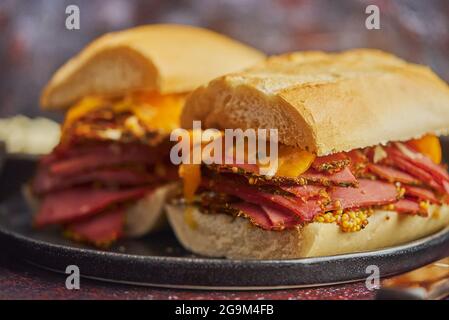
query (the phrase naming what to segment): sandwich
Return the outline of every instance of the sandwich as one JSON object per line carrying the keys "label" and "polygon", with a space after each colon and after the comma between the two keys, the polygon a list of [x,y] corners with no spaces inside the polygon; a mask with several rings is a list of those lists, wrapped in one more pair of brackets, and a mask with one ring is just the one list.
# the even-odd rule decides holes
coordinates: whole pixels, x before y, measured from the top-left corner
{"label": "sandwich", "polygon": [[181,127],[189,129],[194,121],[201,121],[202,129],[213,128],[221,132],[231,129],[277,129],[277,171],[261,173],[265,165],[234,162],[222,163],[184,163],[181,167],[185,193],[167,205],[169,221],[183,247],[200,255],[244,259],[284,259],[331,255],[367,251],[406,243],[441,230],[449,224],[449,176],[445,165],[441,163],[442,153],[438,136],[449,132],[449,87],[427,67],[406,62],[390,54],[375,50],[359,49],[339,53],[301,52],[275,56],[246,70],[220,77],[193,92],[187,101],[181,115]]}
{"label": "sandwich", "polygon": [[41,159],[35,176],[27,190],[28,198],[37,211],[34,217],[34,227],[41,228],[51,225],[62,226],[65,234],[72,239],[105,247],[122,236],[140,236],[157,230],[163,225],[164,217],[162,210],[164,203],[176,187],[174,183],[178,180],[177,169],[169,160],[170,132],[179,126],[179,117],[187,94],[200,85],[220,75],[247,67],[263,59],[264,55],[258,51],[222,35],[200,28],[178,25],[149,25],[104,35],[89,45],[57,71],[45,88],[41,97],[41,106],[47,110],[67,110],[59,143],[52,152]]}

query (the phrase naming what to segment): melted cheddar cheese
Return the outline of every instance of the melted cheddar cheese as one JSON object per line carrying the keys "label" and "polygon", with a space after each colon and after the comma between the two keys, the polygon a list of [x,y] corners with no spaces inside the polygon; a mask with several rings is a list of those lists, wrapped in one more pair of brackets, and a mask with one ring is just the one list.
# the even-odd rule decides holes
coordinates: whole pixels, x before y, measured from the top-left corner
{"label": "melted cheddar cheese", "polygon": [[179,175],[183,180],[183,185],[184,197],[188,204],[189,203],[193,202],[196,191],[200,185],[201,181],[201,172],[199,164],[181,164],[179,168]]}
{"label": "melted cheddar cheese", "polygon": [[193,216],[193,208],[191,205],[194,199],[195,194],[201,182],[201,172],[199,164],[181,164],[179,168],[179,174],[183,181],[183,187],[184,197],[187,203],[187,205],[184,214],[184,219],[186,223],[190,228],[194,229],[198,226]]}
{"label": "melted cheddar cheese", "polygon": [[281,177],[286,177],[295,178],[297,177],[309,169],[316,157],[315,154],[302,150],[293,147],[281,146],[279,149],[278,165],[278,169],[275,175]]}
{"label": "melted cheddar cheese", "polygon": [[410,140],[409,144],[415,148],[419,152],[429,157],[433,162],[437,164],[441,163],[442,158],[442,154],[441,145],[439,139],[434,135],[428,134],[419,139]]}
{"label": "melted cheddar cheese", "polygon": [[104,106],[106,101],[102,98],[93,96],[89,96],[84,98],[68,110],[64,123],[63,128],[67,128],[72,125],[75,121],[83,116],[100,108]]}
{"label": "melted cheddar cheese", "polygon": [[[185,95],[181,94],[175,95],[162,95],[154,93],[144,93],[140,92],[127,95],[123,99],[117,100],[106,99],[104,97],[90,96],[83,99],[69,110],[66,116],[63,128],[69,128],[75,121],[92,112],[105,108],[112,111],[116,114],[128,112],[135,116],[125,123],[131,127],[131,131],[140,132],[147,130],[156,130],[164,134],[168,134],[179,126],[178,121],[185,99]],[[145,128],[139,128],[140,125]]]}

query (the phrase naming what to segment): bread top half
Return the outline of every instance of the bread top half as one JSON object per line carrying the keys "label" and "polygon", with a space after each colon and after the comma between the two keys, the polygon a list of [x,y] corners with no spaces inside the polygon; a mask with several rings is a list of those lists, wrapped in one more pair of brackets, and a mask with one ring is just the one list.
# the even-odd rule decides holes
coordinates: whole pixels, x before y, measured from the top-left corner
{"label": "bread top half", "polygon": [[62,109],[66,108],[87,95],[120,96],[132,90],[140,90],[155,91],[160,94],[172,94],[189,92],[212,79],[221,75],[248,67],[265,58],[262,53],[227,37],[211,31],[191,26],[161,24],[163,25],[149,25],[107,34],[94,41],[66,63],[56,72],[43,91],[41,98],[41,106],[46,109]]}
{"label": "bread top half", "polygon": [[271,57],[265,61],[244,71],[223,76],[196,90],[189,96],[181,117],[181,126],[190,129],[193,120],[201,120],[203,128],[231,129],[278,128],[279,143],[299,147],[315,153],[319,156],[395,141],[402,141],[420,137],[429,133],[440,135],[449,132],[449,86],[427,67],[406,62],[393,55],[381,51],[368,49],[357,49],[338,53],[310,52],[300,52]]}

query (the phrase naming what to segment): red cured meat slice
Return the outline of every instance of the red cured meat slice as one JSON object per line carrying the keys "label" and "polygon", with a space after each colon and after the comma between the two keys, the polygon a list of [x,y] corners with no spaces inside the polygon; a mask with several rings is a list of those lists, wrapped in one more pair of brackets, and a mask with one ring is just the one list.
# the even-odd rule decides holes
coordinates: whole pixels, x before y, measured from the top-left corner
{"label": "red cured meat slice", "polygon": [[249,218],[252,223],[266,230],[281,230],[287,228],[291,228],[299,223],[298,219],[292,214],[288,214],[282,211],[271,208],[272,207],[260,206],[246,202],[241,203],[233,204],[233,207],[243,212],[245,217]]}
{"label": "red cured meat slice", "polygon": [[285,213],[285,212],[271,208],[272,207],[262,206],[262,208],[267,214],[272,224],[272,229],[278,229],[289,228],[299,224],[299,222],[298,218],[294,215]]}
{"label": "red cured meat slice", "polygon": [[323,189],[324,191],[324,187],[315,185],[280,185],[279,187],[284,190],[293,194],[301,198],[301,199],[306,200],[310,198],[318,196]]}
{"label": "red cured meat slice", "polygon": [[66,223],[87,217],[105,210],[108,206],[130,200],[139,198],[150,192],[150,188],[138,188],[116,191],[112,190],[85,188],[80,187],[51,193],[44,197],[40,209],[35,218],[35,226],[40,227],[51,224]]}
{"label": "red cured meat slice", "polygon": [[418,203],[414,201],[407,199],[402,199],[397,202],[396,202],[394,206],[395,208],[394,210],[399,213],[405,213],[416,214],[420,212],[420,208]]}
{"label": "red cured meat slice", "polygon": [[233,207],[243,212],[246,217],[254,224],[264,229],[269,230],[271,229],[272,225],[272,224],[266,212],[260,207],[254,204],[249,203],[245,202],[241,202],[241,203],[234,204]]}
{"label": "red cured meat slice", "polygon": [[313,200],[305,202],[299,198],[294,196],[290,197],[270,193],[259,190],[259,189],[241,184],[229,179],[220,179],[220,181],[214,181],[214,183],[208,183],[207,179],[203,179],[202,185],[216,192],[219,192],[229,194],[251,203],[269,207],[288,213],[293,214],[299,217],[301,221],[311,221],[313,217],[322,211],[319,202]]}
{"label": "red cured meat slice", "polygon": [[366,156],[362,151],[358,149],[354,149],[346,153],[346,155],[350,160],[352,165],[353,164],[364,163],[368,162],[368,158]]}
{"label": "red cured meat slice", "polygon": [[432,174],[421,168],[415,165],[398,150],[391,147],[386,148],[388,155],[387,162],[393,165],[415,177],[432,188],[440,191],[444,192],[444,188],[435,180]]}
{"label": "red cured meat slice", "polygon": [[355,185],[357,184],[357,180],[348,167],[347,167],[342,170],[333,174],[329,174],[318,172],[314,170],[309,170],[300,176],[301,177],[309,181],[326,185],[331,184],[348,184]]}
{"label": "red cured meat slice", "polygon": [[85,220],[70,224],[67,228],[73,235],[75,237],[85,241],[99,245],[107,245],[111,242],[123,236],[124,228],[124,209],[115,209],[89,218]]}
{"label": "red cured meat slice", "polygon": [[339,200],[341,208],[360,208],[378,205],[382,205],[392,203],[397,201],[397,191],[394,185],[392,184],[379,181],[375,181],[363,179],[359,179],[359,186],[355,188],[339,187],[331,187],[328,193],[336,208],[335,201]]}
{"label": "red cured meat slice", "polygon": [[348,156],[344,153],[342,152],[338,152],[340,153],[336,153],[329,155],[325,156],[317,157],[312,164],[312,168],[313,168],[318,171],[328,171],[330,167],[330,169],[334,171],[334,172],[339,171],[349,164],[349,160]]}
{"label": "red cured meat slice", "polygon": [[101,169],[67,177],[57,176],[50,174],[47,170],[43,169],[39,170],[33,181],[32,187],[34,192],[39,195],[46,193],[63,189],[70,187],[88,183],[97,182],[101,183],[107,186],[136,186],[155,181],[154,177],[144,173],[138,173],[129,169],[118,168],[116,169]]}
{"label": "red cured meat slice", "polygon": [[409,184],[417,184],[419,181],[411,175],[402,171],[395,169],[395,168],[383,165],[373,164],[369,163],[367,167],[370,171],[379,177],[386,180],[390,182],[399,182]]}
{"label": "red cured meat slice", "polygon": [[418,187],[405,185],[404,187],[406,191],[406,195],[408,196],[415,197],[422,200],[428,200],[433,203],[439,203],[439,202],[434,193],[430,190]]}
{"label": "red cured meat slice", "polygon": [[124,145],[110,145],[110,146],[91,150],[91,152],[68,158],[61,159],[48,165],[50,173],[57,175],[66,176],[72,175],[91,170],[101,167],[112,166],[127,164],[153,164],[157,157],[161,157],[158,153],[145,146],[133,145],[128,146]]}
{"label": "red cured meat slice", "polygon": [[[428,172],[433,176],[439,180],[444,180],[449,181],[449,175],[446,169],[439,165],[435,163],[429,158],[420,153],[414,151],[403,144],[402,147],[408,150],[408,154],[404,153],[397,149],[395,149],[405,157],[412,163],[418,167]],[[412,157],[407,154],[414,155]]]}

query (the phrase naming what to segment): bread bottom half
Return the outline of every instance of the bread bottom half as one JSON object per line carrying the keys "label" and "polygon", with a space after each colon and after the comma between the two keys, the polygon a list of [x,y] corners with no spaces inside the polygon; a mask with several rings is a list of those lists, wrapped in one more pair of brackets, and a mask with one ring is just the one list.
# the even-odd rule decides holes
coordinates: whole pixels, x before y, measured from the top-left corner
{"label": "bread bottom half", "polygon": [[168,226],[166,215],[164,209],[166,203],[176,192],[178,187],[178,183],[170,183],[156,188],[154,192],[144,197],[129,207],[126,211],[125,236],[130,237],[139,237],[154,232],[160,231]]}
{"label": "bread bottom half", "polygon": [[176,205],[166,205],[169,221],[178,239],[185,248],[195,253],[207,256],[240,259],[283,259],[332,255],[365,251],[383,248],[408,242],[418,239],[438,231],[449,225],[449,206],[431,206],[429,217],[423,217],[397,213],[393,211],[376,210],[369,218],[369,223],[366,228],[358,232],[344,233],[335,223],[311,223],[299,228],[281,231],[267,231],[254,226],[246,218],[236,217],[225,214],[203,214],[196,208],[189,209],[189,224],[185,220],[185,207]]}

